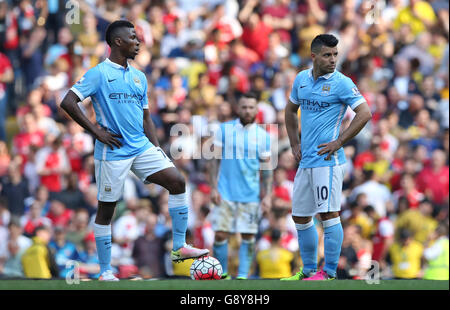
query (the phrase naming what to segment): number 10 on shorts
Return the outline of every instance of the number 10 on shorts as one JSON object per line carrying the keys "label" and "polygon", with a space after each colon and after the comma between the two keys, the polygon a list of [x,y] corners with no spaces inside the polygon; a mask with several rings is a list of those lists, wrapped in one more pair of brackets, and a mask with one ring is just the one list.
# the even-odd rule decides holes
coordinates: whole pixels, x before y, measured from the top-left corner
{"label": "number 10 on shorts", "polygon": [[317,186],[316,189],[317,200],[317,204],[319,208],[327,201],[328,197],[329,191],[327,186]]}

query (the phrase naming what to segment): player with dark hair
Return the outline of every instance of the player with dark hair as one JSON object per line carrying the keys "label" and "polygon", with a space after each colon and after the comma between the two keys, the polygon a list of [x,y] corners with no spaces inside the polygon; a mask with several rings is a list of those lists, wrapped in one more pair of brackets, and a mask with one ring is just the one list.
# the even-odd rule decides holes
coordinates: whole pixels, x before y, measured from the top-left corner
{"label": "player with dark hair", "polygon": [[[292,209],[292,214],[297,230],[300,251],[304,267],[295,275],[282,280],[323,280],[335,278],[343,237],[343,231],[339,216],[345,159],[343,145],[359,133],[371,118],[371,112],[364,98],[360,93],[350,78],[335,70],[338,52],[337,47],[338,41],[334,36],[327,34],[322,34],[313,39],[311,46],[311,54],[313,62],[313,67],[298,74],[293,84],[288,104],[285,110],[285,119],[291,147],[296,160],[300,163],[294,182]],[[325,265],[323,270],[317,270],[317,257],[318,235],[312,218],[319,212],[324,230]],[[356,113],[348,128],[340,134],[340,127],[347,108],[351,107]],[[301,108],[301,131],[299,136],[298,113]]]}
{"label": "player with dark hair", "polygon": [[[94,226],[94,230],[101,270],[100,280],[109,281],[119,280],[113,275],[110,264],[111,256],[111,221],[117,201],[122,197],[125,178],[130,170],[144,182],[158,184],[169,190],[169,212],[172,218],[173,248],[171,255],[172,261],[177,261],[204,256],[210,252],[206,249],[198,249],[185,244],[185,236],[187,228],[188,210],[185,191],[185,181],[183,177],[160,147],[150,115],[147,93],[147,80],[145,74],[129,65],[127,59],[134,59],[138,53],[140,44],[132,23],[121,19],[110,24],[106,32],[106,39],[111,48],[111,54],[109,58],[89,70],[70,90],[62,101],[61,106],[73,119],[96,138],[94,155],[95,161],[95,174],[98,192],[98,208]],[[90,122],[78,106],[78,102],[83,100],[91,96],[99,127]]]}
{"label": "player with dark hair", "polygon": [[[256,115],[258,110],[256,95],[250,92],[242,95],[238,102],[238,118],[221,124],[214,137],[214,150],[218,156],[210,161],[209,174],[209,180],[212,188],[211,196],[214,207],[212,211],[212,226],[215,233],[215,240],[213,248],[214,255],[222,265],[223,271],[222,278],[230,279],[231,277],[228,273],[228,240],[231,233],[240,233],[242,238],[239,250],[239,263],[237,279],[247,279],[253,257],[253,252],[261,209],[269,210],[271,206],[272,180],[273,174],[269,167],[262,167],[261,163],[270,161],[270,138],[267,132],[255,123]],[[221,158],[219,167],[217,157]],[[260,193],[264,194],[261,200]]]}

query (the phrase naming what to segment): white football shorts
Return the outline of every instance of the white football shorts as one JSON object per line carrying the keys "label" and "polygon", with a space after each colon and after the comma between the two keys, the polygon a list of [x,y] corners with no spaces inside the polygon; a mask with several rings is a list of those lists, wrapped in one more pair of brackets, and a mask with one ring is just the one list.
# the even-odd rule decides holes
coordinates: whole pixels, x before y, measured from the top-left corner
{"label": "white football shorts", "polygon": [[161,148],[153,146],[135,157],[123,160],[108,161],[95,159],[95,174],[98,193],[97,197],[99,201],[106,202],[114,202],[119,200],[123,196],[124,182],[130,170],[140,179],[145,183],[147,183],[146,178],[151,175],[162,170],[175,166]]}
{"label": "white football shorts", "polygon": [[220,206],[214,206],[211,216],[211,222],[213,230],[233,233],[256,234],[258,231],[258,226],[259,220],[262,214],[259,202],[250,202],[246,203],[229,201],[222,198]]}
{"label": "white football shorts", "polygon": [[341,210],[341,202],[342,188],[345,171],[345,164],[329,167],[303,168],[299,168],[294,179],[294,183],[292,205],[292,216],[305,217],[313,216],[319,213],[336,212]]}

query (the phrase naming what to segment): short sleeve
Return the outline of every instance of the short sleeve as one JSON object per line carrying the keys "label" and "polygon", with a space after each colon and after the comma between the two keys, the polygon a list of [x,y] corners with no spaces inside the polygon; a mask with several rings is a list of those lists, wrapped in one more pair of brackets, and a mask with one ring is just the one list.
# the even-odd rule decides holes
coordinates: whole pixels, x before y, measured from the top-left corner
{"label": "short sleeve", "polygon": [[73,85],[71,89],[79,98],[82,102],[86,98],[96,93],[98,89],[101,82],[101,74],[99,68],[96,66],[87,71],[83,77],[74,85]]}
{"label": "short sleeve", "polygon": [[342,80],[341,84],[341,88],[339,94],[340,100],[345,104],[349,106],[354,110],[357,106],[366,101],[364,97],[362,96],[357,87],[350,78],[346,77]]}
{"label": "short sleeve", "polygon": [[295,104],[298,105],[300,104],[298,90],[299,90],[299,86],[300,80],[301,79],[300,74],[298,74],[295,79],[293,84],[289,98],[290,101]]}
{"label": "short sleeve", "polygon": [[6,71],[12,68],[12,67],[11,63],[9,59],[6,55],[2,54],[0,54],[0,74],[2,74]]}

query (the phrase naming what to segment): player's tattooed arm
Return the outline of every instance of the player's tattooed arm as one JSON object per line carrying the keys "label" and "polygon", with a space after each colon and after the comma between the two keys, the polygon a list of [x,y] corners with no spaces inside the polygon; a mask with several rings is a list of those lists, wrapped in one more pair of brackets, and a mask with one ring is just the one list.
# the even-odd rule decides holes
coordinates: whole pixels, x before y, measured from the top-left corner
{"label": "player's tattooed arm", "polygon": [[143,124],[144,132],[147,137],[152,144],[157,147],[161,146],[160,145],[156,134],[156,129],[150,115],[149,109],[144,109]]}
{"label": "player's tattooed arm", "polygon": [[[273,179],[273,170],[269,169],[263,169],[265,170],[261,170],[261,187],[264,196],[267,196],[272,194]],[[270,162],[270,157],[268,157],[261,160],[264,162]]]}
{"label": "player's tattooed arm", "polygon": [[273,170],[267,169],[269,170],[261,170],[261,179],[263,195],[264,195],[262,199],[261,204],[262,210],[266,212],[270,211],[272,203],[273,178]]}
{"label": "player's tattooed arm", "polygon": [[[212,202],[216,205],[219,205],[221,201],[221,198],[219,193],[217,189],[218,177],[218,169],[220,162],[220,157],[216,156],[213,157],[213,158],[209,160],[207,164],[208,172],[209,183],[211,187],[211,198]],[[214,153],[219,152],[221,153],[221,147],[216,145],[212,145]]]}
{"label": "player's tattooed arm", "polygon": [[121,138],[121,136],[117,134],[112,133],[102,128],[99,128],[88,119],[81,110],[77,103],[80,102],[80,98],[70,89],[64,98],[61,103],[60,106],[69,116],[81,126],[89,132],[98,140],[103,143],[107,145],[112,149],[115,147],[120,148],[122,145],[120,141],[116,138]]}
{"label": "player's tattooed arm", "polygon": [[358,134],[367,123],[372,117],[368,104],[365,102],[357,106],[354,110],[356,114],[350,124],[348,128],[343,131],[337,139],[328,143],[321,144],[317,147],[319,148],[318,155],[328,154],[325,160],[330,160],[332,155],[338,150],[346,143]]}

